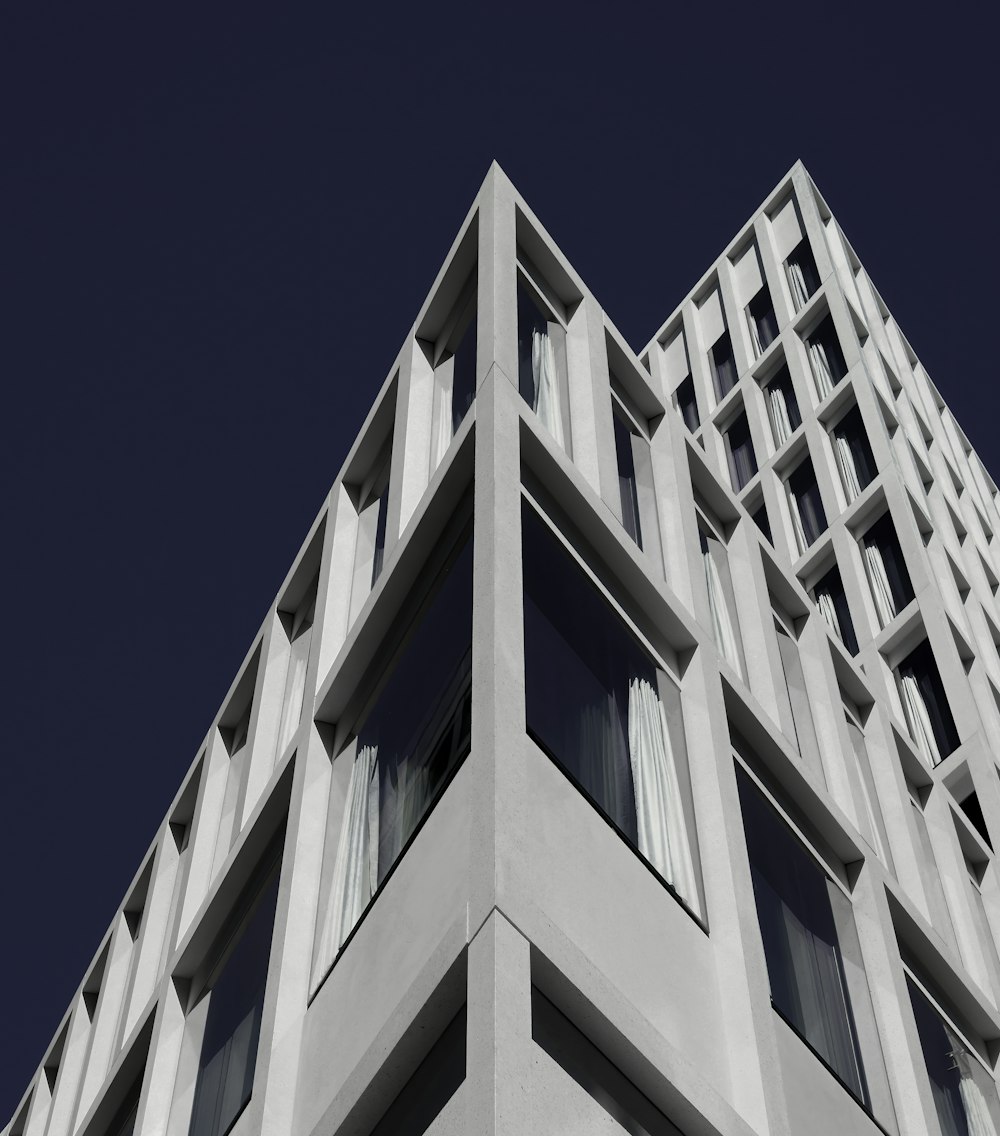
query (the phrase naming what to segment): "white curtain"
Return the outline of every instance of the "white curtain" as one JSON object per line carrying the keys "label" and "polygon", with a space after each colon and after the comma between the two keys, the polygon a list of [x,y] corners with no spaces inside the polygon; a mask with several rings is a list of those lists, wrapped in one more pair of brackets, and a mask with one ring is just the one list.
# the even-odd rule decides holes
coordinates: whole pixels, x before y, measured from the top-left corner
{"label": "white curtain", "polygon": [[[450,391],[445,391],[443,382],[437,389],[437,415],[434,432],[433,447],[433,455],[431,473],[437,468],[451,444],[453,433],[452,395]],[[454,374],[454,360],[450,360],[448,365],[452,383]]]}
{"label": "white curtain", "polygon": [[816,596],[818,608],[822,616],[829,627],[842,642],[843,637],[833,599],[830,593],[821,591]]}
{"label": "white curtain", "polygon": [[738,647],[735,630],[733,626],[717,566],[712,555],[710,547],[703,549],[703,557],[713,630],[718,648],[737,673],[742,674]]}
{"label": "white curtain", "polygon": [[791,260],[786,263],[786,272],[793,303],[797,313],[808,301],[809,297],[802,270],[799,264]]}
{"label": "white curtain", "polygon": [[875,605],[883,628],[887,626],[898,613],[897,612],[880,547],[874,543],[865,543],[864,548],[864,559],[869,575]]}
{"label": "white curtain", "polygon": [[756,321],[748,309],[745,314],[752,346],[755,358],[759,358],[763,353],[764,348],[761,342]]}
{"label": "white curtain", "polygon": [[664,708],[656,690],[645,678],[634,678],[630,681],[628,711],[629,753],[634,783],[639,850],[694,911],[699,908],[694,865],[682,804],[679,781]]}
{"label": "white curtain", "polygon": [[973,1059],[951,1031],[947,1031],[952,1045],[952,1055],[960,1076],[959,1090],[970,1136],[997,1136],[996,1129],[991,1118],[985,1097],[973,1074]]}
{"label": "white curtain", "polygon": [[787,493],[792,526],[799,553],[803,555],[809,546],[807,541],[796,495],[789,486]]}
{"label": "white curtain", "polygon": [[833,390],[834,386],[833,377],[824,344],[818,341],[810,341],[808,345],[808,353],[816,385],[818,398],[822,402]]}
{"label": "white curtain", "polygon": [[352,767],[329,901],[320,939],[320,947],[314,981],[322,977],[334,961],[341,946],[352,930],[378,885],[378,865],[379,787],[377,767],[377,747],[369,745],[359,751]]}
{"label": "white curtain", "polygon": [[284,692],[276,752],[277,758],[283,753],[298,725],[301,715],[304,693],[310,635],[306,633],[293,643]]}
{"label": "white curtain", "polygon": [[784,391],[778,386],[772,384],[767,389],[767,404],[776,448],[780,448],[791,436],[793,430],[788,412]]}
{"label": "white curtain", "polygon": [[532,331],[532,370],[535,394],[534,411],[561,447],[565,448],[559,386],[552,340],[548,333],[537,331]]}
{"label": "white curtain", "polygon": [[912,674],[901,675],[902,702],[909,729],[914,741],[930,766],[934,767],[941,761],[941,757],[927,710],[916,679]]}
{"label": "white curtain", "polygon": [[854,501],[862,491],[855,464],[853,452],[848,440],[840,434],[835,434],[835,450],[848,504]]}

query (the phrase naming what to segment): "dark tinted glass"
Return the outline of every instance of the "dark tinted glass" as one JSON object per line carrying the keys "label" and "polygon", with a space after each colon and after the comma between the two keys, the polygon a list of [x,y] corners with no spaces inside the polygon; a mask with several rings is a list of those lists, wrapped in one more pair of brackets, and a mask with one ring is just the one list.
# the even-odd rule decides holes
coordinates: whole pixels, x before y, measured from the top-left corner
{"label": "dark tinted glass", "polygon": [[789,488],[795,496],[807,544],[811,544],[827,529],[827,521],[811,461],[806,458],[788,478]]}
{"label": "dark tinted glass", "polygon": [[717,398],[721,401],[725,396],[736,384],[738,378],[735,359],[729,333],[726,329],[709,350],[709,357],[714,379]]}
{"label": "dark tinted glass", "polygon": [[744,488],[758,471],[747,415],[742,412],[725,433],[726,448],[733,488],[738,492]]}
{"label": "dark tinted glass", "polygon": [[844,416],[834,429],[835,436],[844,439],[850,448],[861,489],[865,488],[878,473],[859,408],[855,406],[848,414]]}
{"label": "dark tinted glass", "polygon": [[885,569],[896,613],[901,612],[915,596],[912,585],[893,524],[889,514],[885,514],[869,528],[863,539],[865,545],[874,545],[878,547]]}
{"label": "dark tinted glass", "polygon": [[818,581],[813,590],[814,598],[823,593],[829,595],[835,609],[843,643],[853,656],[859,649],[839,568],[835,566]]}
{"label": "dark tinted glass", "polygon": [[689,376],[678,386],[675,393],[677,406],[688,429],[693,433],[698,430],[700,423],[694,386],[692,378]]}
{"label": "dark tinted glass", "polygon": [[638,546],[642,548],[642,541],[637,486],[633,454],[633,435],[616,409],[613,414],[620,493],[623,523],[626,530]]}
{"label": "dark tinted glass", "polygon": [[954,751],[960,743],[955,724],[929,641],[925,640],[899,664],[899,675],[911,675],[916,681],[930,721],[939,752],[943,758]]}
{"label": "dark tinted glass", "polygon": [[820,343],[824,348],[832,379],[836,385],[847,373],[847,366],[841,345],[831,316],[827,315],[808,338],[809,343]]}
{"label": "dark tinted glass", "polygon": [[463,335],[455,352],[454,361],[452,399],[452,419],[453,433],[457,431],[473,403],[476,389],[477,343],[477,322],[475,310],[473,311],[471,320]]}
{"label": "dark tinted glass", "polygon": [[774,310],[769,291],[765,285],[754,297],[748,306],[750,314],[754,321],[761,347],[764,351],[778,335],[777,319]]}

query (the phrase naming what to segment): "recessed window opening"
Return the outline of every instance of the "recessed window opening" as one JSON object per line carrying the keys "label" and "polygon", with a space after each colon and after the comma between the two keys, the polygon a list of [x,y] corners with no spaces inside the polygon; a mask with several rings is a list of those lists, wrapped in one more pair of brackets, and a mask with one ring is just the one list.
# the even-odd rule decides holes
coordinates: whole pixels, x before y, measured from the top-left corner
{"label": "recessed window opening", "polygon": [[562,1012],[533,984],[531,993],[532,1005],[532,1038],[564,1071],[612,1117],[618,1127],[633,1136],[683,1136],[679,1129],[671,1123],[626,1075]]}
{"label": "recessed window opening", "polygon": [[522,506],[524,600],[526,727],[531,736],[693,914],[701,911],[700,888],[679,690],[661,664],[643,646],[526,501]]}
{"label": "recessed window opening", "polygon": [[221,1136],[229,1130],[251,1098],[265,992],[279,879],[280,857],[254,894],[247,900],[241,926],[236,932],[235,946],[231,935],[217,947],[219,958],[209,979],[207,996],[209,1001],[202,1041],[189,1136]]}
{"label": "recessed window opening", "polygon": [[877,475],[877,470],[859,407],[855,406],[834,427],[832,433],[834,449],[845,495],[848,504],[856,500]]}
{"label": "recessed window opening", "polygon": [[738,763],[737,779],[756,905],[770,984],[772,1005],[856,1099],[868,1108],[869,1099],[845,971],[835,906],[841,910],[841,919],[850,919],[850,903],[823,868],[816,862]]}
{"label": "recessed window opening", "polygon": [[726,545],[703,517],[699,515],[699,539],[709,604],[709,610],[713,633],[718,650],[739,676],[743,677],[744,673],[736,612],[736,607]]}
{"label": "recessed window opening", "polygon": [[854,760],[853,773],[857,775],[850,778],[855,799],[860,829],[863,837],[882,862],[891,868],[892,864],[883,816],[878,801],[878,795],[871,768],[871,762],[863,729],[856,714],[845,704],[844,710],[847,730],[851,743],[851,756]]}
{"label": "recessed window opening", "polygon": [[938,1010],[909,974],[906,979],[916,1026],[937,1117],[943,1136],[992,1136],[996,1129],[988,1099],[996,1100],[996,1087],[991,1076],[960,1038],[957,1032]]}
{"label": "recessed window opening", "polygon": [[765,284],[751,300],[747,306],[746,312],[748,328],[755,358],[759,358],[778,336],[778,324],[770,294]]}
{"label": "recessed window opening", "polygon": [[444,327],[435,344],[424,344],[424,351],[431,356],[435,381],[435,434],[431,469],[436,469],[475,400],[477,369],[477,273],[475,268],[462,289],[454,310]]}
{"label": "recessed window opening", "polygon": [[988,847],[992,850],[993,846],[977,792],[973,790],[957,802],[964,814]]}
{"label": "recessed window opening", "polygon": [[725,329],[711,347],[708,353],[710,368],[713,378],[717,401],[721,402],[724,398],[736,385],[738,380],[737,367],[729,331]]}
{"label": "recessed window opening", "polygon": [[773,540],[766,504],[762,501],[759,507],[751,513],[751,518],[769,543],[773,545]]}
{"label": "recessed window opening", "polygon": [[764,395],[775,448],[780,449],[790,438],[801,424],[801,417],[792,382],[787,366],[783,364],[764,388]]}
{"label": "recessed window opening", "polygon": [[832,317],[828,314],[806,338],[806,344],[819,402],[824,401],[847,373],[847,366]]}
{"label": "recessed window opening", "polygon": [[634,449],[638,446],[648,452],[648,443],[621,404],[618,399],[613,397],[612,404],[620,499],[623,525],[631,538],[641,549],[643,545],[640,515],[638,485]]}
{"label": "recessed window opening", "polygon": [[815,260],[808,239],[804,237],[789,255],[785,263],[786,276],[796,313],[800,311],[819,287],[819,276]]}
{"label": "recessed window opening", "polygon": [[800,755],[815,765],[819,765],[820,759],[817,735],[793,622],[771,597],[772,614],[785,688],[791,714],[795,743]]}
{"label": "recessed window opening", "polygon": [[517,295],[519,392],[561,448],[569,452],[567,355],[566,350],[566,328],[524,276],[518,273]]}
{"label": "recessed window opening", "polygon": [[861,541],[862,554],[876,609],[882,628],[886,627],[915,597],[906,565],[890,515],[886,513],[868,529]]}
{"label": "recessed window opening", "polygon": [[688,375],[678,386],[674,393],[674,401],[688,430],[695,434],[700,427],[700,419],[693,379]]}
{"label": "recessed window opening", "polygon": [[898,664],[896,673],[905,716],[913,740],[929,765],[933,767],[957,748],[960,743],[954,721],[929,641],[925,640]]}
{"label": "recessed window opening", "polygon": [[127,1092],[106,1130],[107,1136],[133,1136],[137,1119],[142,1087],[142,1077],[140,1076]]}
{"label": "recessed window opening", "polygon": [[819,537],[827,529],[827,520],[811,460],[807,456],[788,477],[787,482],[788,497],[792,526],[799,553],[803,554]]}
{"label": "recessed window opening", "polygon": [[838,567],[836,563],[813,587],[813,597],[826,624],[852,655],[856,655],[859,648],[841,575]]}
{"label": "recessed window opening", "polygon": [[724,437],[731,480],[734,490],[738,493],[751,481],[758,471],[758,467],[750,433],[748,418],[744,410],[724,433]]}
{"label": "recessed window opening", "polygon": [[312,636],[311,631],[315,618],[318,587],[318,572],[308,584],[304,594],[292,611],[279,611],[279,618],[289,639],[289,649],[276,748],[276,758],[284,753],[300,723],[304,697],[306,676]]}
{"label": "recessed window opening", "polygon": [[374,703],[358,730],[327,908],[321,931],[318,968],[323,975],[331,966],[448,785],[471,744],[472,538],[465,540],[439,578],[437,590],[417,622]]}
{"label": "recessed window opening", "polygon": [[400,1091],[371,1132],[371,1136],[420,1136],[429,1130],[434,1121],[466,1078],[467,1022],[467,1011],[464,1005],[443,1032],[419,1066]]}

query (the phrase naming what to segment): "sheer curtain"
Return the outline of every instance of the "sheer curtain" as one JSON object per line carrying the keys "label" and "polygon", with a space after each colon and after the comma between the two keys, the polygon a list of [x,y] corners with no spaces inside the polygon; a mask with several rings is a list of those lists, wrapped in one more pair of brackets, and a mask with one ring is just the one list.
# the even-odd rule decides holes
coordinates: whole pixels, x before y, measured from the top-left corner
{"label": "sheer curtain", "polygon": [[752,346],[755,358],[759,358],[763,354],[764,348],[762,344],[756,319],[748,309],[745,314]]}
{"label": "sheer curtain", "polygon": [[555,357],[551,338],[547,333],[536,330],[532,332],[531,359],[534,384],[534,411],[561,447],[565,448],[565,441]]}
{"label": "sheer curtain", "polygon": [[738,674],[742,674],[739,651],[735,630],[730,615],[719,572],[706,539],[702,551],[713,631],[719,650]]}
{"label": "sheer curtain", "polygon": [[629,753],[634,785],[639,850],[694,911],[699,910],[694,864],[682,804],[680,786],[664,708],[657,692],[647,679],[638,677],[630,680],[628,708]]}
{"label": "sheer curtain", "polygon": [[834,390],[833,376],[825,346],[821,341],[808,341],[808,354],[816,385],[818,397],[821,402]]}
{"label": "sheer curtain", "polygon": [[[453,421],[453,412],[450,399],[442,383],[437,390],[437,411],[432,449],[433,451],[431,473],[437,468],[450,446],[454,434]],[[454,382],[454,359],[447,364],[451,373],[450,380]]]}
{"label": "sheer curtain", "polygon": [[862,489],[858,475],[852,448],[848,439],[840,434],[835,434],[835,449],[848,504],[854,501],[861,494]]}
{"label": "sheer curtain", "polygon": [[895,602],[879,544],[873,542],[864,544],[864,558],[871,583],[874,602],[883,628],[887,626],[897,614]]}
{"label": "sheer curtain", "polygon": [[[973,1059],[958,1039],[946,1026],[953,1060],[960,1077],[959,1091],[968,1129],[969,1136],[998,1136],[991,1117],[986,1100],[973,1072]],[[956,1132],[961,1132],[961,1128],[956,1128]]]}
{"label": "sheer curtain", "polygon": [[901,686],[904,711],[911,734],[919,749],[931,767],[935,766],[942,760],[928,712],[916,676],[904,673],[901,677]]}
{"label": "sheer curtain", "polygon": [[793,303],[797,313],[809,301],[809,294],[801,267],[797,262],[789,260],[786,264],[786,272]]}
{"label": "sheer curtain", "polygon": [[788,495],[790,514],[793,530],[799,553],[803,555],[809,546],[804,529],[797,496],[792,489],[788,486]]}
{"label": "sheer curtain", "polygon": [[783,389],[779,386],[773,384],[767,387],[767,404],[776,448],[780,448],[792,435],[793,429],[788,411],[786,398]]}
{"label": "sheer curtain", "polygon": [[818,608],[823,618],[839,640],[843,641],[843,636],[833,598],[828,592],[820,591],[816,596]]}
{"label": "sheer curtain", "polygon": [[319,980],[334,961],[343,943],[352,930],[378,885],[379,809],[379,786],[377,768],[377,747],[369,745],[362,748],[357,755],[352,768],[337,852],[329,903],[321,933],[314,982]]}

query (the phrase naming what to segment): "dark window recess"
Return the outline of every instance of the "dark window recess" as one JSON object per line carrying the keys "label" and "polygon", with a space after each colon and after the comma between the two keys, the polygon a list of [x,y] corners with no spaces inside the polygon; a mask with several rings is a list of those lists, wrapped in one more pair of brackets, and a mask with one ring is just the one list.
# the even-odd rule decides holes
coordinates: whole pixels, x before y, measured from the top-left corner
{"label": "dark window recess", "polygon": [[693,379],[689,376],[675,389],[675,402],[685,424],[690,432],[694,433],[700,428],[700,421]]}
{"label": "dark window recess", "polygon": [[907,975],[907,983],[918,1034],[942,1136],[971,1136],[979,1132],[979,1128],[972,1128],[966,1110],[965,1101],[970,1088],[963,1085],[963,1081],[981,1082],[972,1088],[974,1095],[985,1097],[985,1091],[995,1095],[996,1091],[991,1079],[978,1069],[975,1060],[912,980]]}
{"label": "dark window recess", "polygon": [[238,942],[211,983],[189,1136],[221,1136],[228,1131],[251,1097],[268,966],[279,877],[276,865],[256,901],[251,901],[252,913],[242,929]]}
{"label": "dark window recess", "polygon": [[960,742],[954,721],[929,641],[925,640],[898,665],[899,677],[912,676],[925,706],[938,751],[943,758],[958,748]]}
{"label": "dark window recess", "polygon": [[819,288],[819,276],[814,256],[807,238],[803,238],[786,260],[786,270],[795,307],[798,311]]}
{"label": "dark window recess", "polygon": [[452,396],[452,421],[453,433],[457,431],[472,405],[476,390],[477,340],[477,321],[475,307],[468,326],[462,335],[454,354]]}
{"label": "dark window recess", "polygon": [[773,540],[766,505],[763,502],[751,515],[752,519],[769,543],[773,544]]}
{"label": "dark window recess", "polygon": [[[856,655],[859,649],[839,568],[835,564],[816,584],[813,590],[813,597],[823,616],[851,654]],[[829,598],[822,601],[822,595]]]}
{"label": "dark window recess", "polygon": [[801,424],[801,416],[790,374],[786,365],[782,365],[765,387],[764,394],[775,445],[778,449]]}
{"label": "dark window recess", "polygon": [[807,344],[812,355],[813,349],[820,348],[824,357],[831,381],[835,386],[847,373],[847,366],[841,345],[831,316],[827,315],[807,338]]}
{"label": "dark window recess", "polygon": [[778,332],[777,320],[769,291],[765,284],[756,294],[748,305],[747,310],[751,327],[751,332],[755,339],[754,346],[757,354],[761,354],[777,338]]}
{"label": "dark window recess", "polygon": [[736,492],[740,492],[756,474],[758,469],[746,413],[744,411],[732,424],[724,435],[732,485]]}
{"label": "dark window recess", "polygon": [[772,1005],[858,1100],[867,1106],[867,1091],[844,972],[843,962],[829,891],[833,884],[741,768],[737,767],[737,778],[755,898],[770,984]]}
{"label": "dark window recess", "polygon": [[108,1136],[133,1136],[138,1114],[142,1083],[141,1078],[130,1089],[114,1116],[106,1131]]}
{"label": "dark window recess", "polygon": [[419,1136],[428,1130],[433,1122],[463,1082],[466,1075],[466,1010],[464,1006],[444,1031],[427,1056],[401,1090],[373,1130],[370,1136]]}
{"label": "dark window recess", "polygon": [[993,847],[989,832],[977,793],[973,791],[959,802],[960,807],[967,818],[982,838],[989,848]]}
{"label": "dark window recess", "polygon": [[370,746],[377,756],[378,800],[378,881],[381,885],[424,816],[428,813],[471,743],[472,543],[469,539],[446,573],[439,590],[408,639],[405,653],[400,657],[358,734],[357,747],[359,754]]}
{"label": "dark window recess", "polygon": [[855,406],[833,429],[833,433],[838,463],[845,481],[845,488],[853,499],[853,494],[848,485],[852,469],[855,475],[858,491],[863,491],[877,475],[877,470],[859,407]]}
{"label": "dark window recess", "polygon": [[623,526],[638,546],[642,549],[642,538],[639,508],[638,491],[633,453],[634,435],[615,407],[613,416]]}
{"label": "dark window recess", "polygon": [[631,1136],[683,1136],[680,1130],[666,1118],[615,1064],[550,1001],[533,985],[532,990],[532,1036],[534,1041]]}
{"label": "dark window recess", "polygon": [[807,457],[789,477],[787,483],[792,498],[793,518],[797,511],[797,518],[801,528],[800,540],[804,542],[803,552],[827,529],[827,521],[811,460]]}
{"label": "dark window recess", "polygon": [[384,561],[387,512],[389,486],[387,482],[378,500],[378,510],[372,570],[372,586],[373,588],[381,573]]}
{"label": "dark window recess", "polygon": [[914,593],[906,565],[890,515],[886,513],[868,529],[863,538],[863,546],[877,548],[884,566],[895,614],[899,614],[914,598]]}
{"label": "dark window recess", "polygon": [[731,339],[728,330],[724,330],[709,350],[709,361],[713,377],[717,400],[721,401],[730,390],[736,385],[738,377]]}

